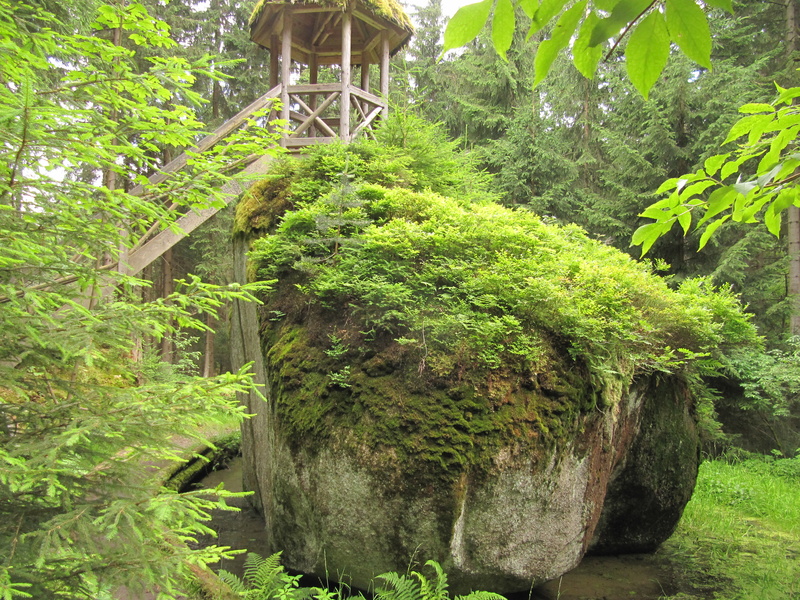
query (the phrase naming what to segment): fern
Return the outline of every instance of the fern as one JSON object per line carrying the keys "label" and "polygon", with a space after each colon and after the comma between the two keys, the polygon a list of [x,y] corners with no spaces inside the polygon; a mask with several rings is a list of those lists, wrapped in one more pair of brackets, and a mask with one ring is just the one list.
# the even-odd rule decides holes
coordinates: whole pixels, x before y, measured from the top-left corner
{"label": "fern", "polygon": [[[219,575],[223,582],[227,584],[235,594],[246,600],[342,600],[343,596],[342,589],[331,591],[320,587],[304,588],[299,587],[299,576],[289,575],[280,564],[280,552],[264,558],[255,553],[248,553],[245,563],[243,580],[228,571],[220,570]],[[373,600],[450,600],[447,576],[440,564],[432,560],[425,562],[425,567],[430,567],[434,573],[430,579],[422,573],[414,570],[404,576],[392,571],[385,573],[375,578],[385,583],[384,587],[378,587]],[[475,591],[465,596],[456,596],[453,600],[506,600],[502,595],[483,591]],[[349,597],[358,600],[364,600],[363,594]]]}

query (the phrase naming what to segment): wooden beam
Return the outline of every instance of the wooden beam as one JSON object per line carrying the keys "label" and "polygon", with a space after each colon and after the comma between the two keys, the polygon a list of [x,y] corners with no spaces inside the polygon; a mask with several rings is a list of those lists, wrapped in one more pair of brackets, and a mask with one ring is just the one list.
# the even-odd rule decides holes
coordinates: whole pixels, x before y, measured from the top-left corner
{"label": "wooden beam", "polygon": [[340,119],[339,136],[344,142],[348,142],[350,138],[350,96],[351,74],[351,41],[353,9],[353,3],[352,0],[348,3],[347,9],[342,20],[342,60],[341,65],[342,75],[342,92],[340,104]]}
{"label": "wooden beam", "polygon": [[287,6],[284,10],[282,40],[281,63],[281,99],[282,107],[281,118],[288,122],[290,117],[289,89],[291,72],[291,50],[292,28],[293,22],[291,10]]}
{"label": "wooden beam", "polygon": [[273,35],[271,38],[270,61],[270,71],[269,75],[270,81],[270,87],[274,87],[278,85],[279,79],[279,55],[278,48],[279,44],[277,35]]}
{"label": "wooden beam", "polygon": [[370,112],[354,131],[354,137],[362,130],[370,126],[375,119],[383,110],[384,106],[378,106],[374,108]]}
{"label": "wooden beam", "polygon": [[382,35],[380,72],[380,94],[385,104],[382,113],[384,120],[388,118],[389,84],[389,56],[390,52],[389,45],[389,35],[387,31],[383,31]]}
{"label": "wooden beam", "polygon": [[290,85],[288,89],[290,94],[319,93],[323,93],[340,92],[342,88],[341,83],[327,83],[323,84],[304,84]]}
{"label": "wooden beam", "polygon": [[367,93],[369,93],[370,79],[370,65],[362,53],[362,59],[360,68],[361,70],[360,76],[361,81],[360,88]]}
{"label": "wooden beam", "polygon": [[330,143],[334,141],[337,137],[317,137],[315,138],[290,138],[287,142],[287,148],[298,147],[304,147],[313,145],[319,143]]}
{"label": "wooden beam", "polygon": [[343,21],[345,13],[339,12],[335,13],[333,18],[330,23],[321,33],[320,37],[316,40],[312,42],[312,46],[322,46],[327,40],[331,35],[333,31],[339,26],[341,21]]}
{"label": "wooden beam", "polygon": [[164,181],[174,172],[186,166],[189,157],[187,152],[202,152],[210,148],[239,126],[253,113],[269,105],[279,92],[279,88],[275,87],[257,99],[219,127],[212,133],[204,138],[194,147],[183,153],[168,163],[157,173],[150,176],[145,186],[138,185],[131,189],[129,193],[135,196],[141,196],[145,191],[147,185],[155,185]]}
{"label": "wooden beam", "polygon": [[336,15],[336,11],[328,13],[315,27],[310,38],[310,46],[314,46],[318,45],[318,40],[324,32],[327,25],[330,24]]}
{"label": "wooden beam", "polygon": [[351,94],[352,94],[369,103],[373,105],[379,106],[383,107],[386,103],[381,97],[377,96],[366,91],[355,87],[351,87]]}
{"label": "wooden beam", "polygon": [[[310,85],[317,85],[318,77],[318,66],[316,54],[312,52],[310,55],[309,64],[309,81]],[[312,93],[310,96],[309,108],[314,112],[317,108],[317,94]],[[316,127],[312,124],[309,131],[309,135],[312,137],[316,137]]]}
{"label": "wooden beam", "polygon": [[[171,228],[162,231],[141,247],[131,250],[127,258],[127,264],[122,266],[125,272],[132,275],[138,273],[219,211],[219,208],[208,208],[201,211],[188,213],[179,218],[175,223],[179,229],[177,233]],[[247,177],[240,177],[229,180],[221,189],[223,200],[227,205],[249,187],[255,176],[266,173],[269,165],[273,160],[273,156],[263,156],[249,165],[243,172]]]}
{"label": "wooden beam", "polygon": [[338,92],[334,92],[317,108],[313,110],[302,101],[298,96],[293,97],[301,107],[309,113],[305,121],[292,133],[291,138],[299,137],[303,132],[316,122],[319,124],[320,128],[331,136],[335,136],[335,132],[326,125],[322,120],[318,118],[333,102],[340,94]]}

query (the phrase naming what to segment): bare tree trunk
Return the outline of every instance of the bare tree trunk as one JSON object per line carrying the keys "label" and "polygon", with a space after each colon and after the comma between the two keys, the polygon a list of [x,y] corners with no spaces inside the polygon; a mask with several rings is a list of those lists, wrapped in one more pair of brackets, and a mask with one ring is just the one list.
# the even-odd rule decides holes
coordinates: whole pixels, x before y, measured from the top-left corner
{"label": "bare tree trunk", "polygon": [[[800,335],[800,207],[792,206],[788,208],[787,222],[787,234],[789,261],[789,271],[788,292],[793,300],[789,331],[791,335]],[[795,53],[797,49],[797,9],[796,0],[785,0],[786,14],[786,48],[789,65],[793,64]]]}
{"label": "bare tree trunk", "polygon": [[[173,254],[171,247],[163,256],[162,277],[162,298],[169,296],[174,290],[174,282],[172,270]],[[174,362],[174,352],[173,339],[171,335],[166,335],[162,338],[161,347],[161,357],[163,361],[170,363]]]}
{"label": "bare tree trunk", "polygon": [[214,327],[216,324],[215,320],[212,315],[208,314],[206,323],[209,328],[205,336],[205,342],[204,361],[202,373],[202,377],[211,377],[215,375],[214,347],[215,335]]}

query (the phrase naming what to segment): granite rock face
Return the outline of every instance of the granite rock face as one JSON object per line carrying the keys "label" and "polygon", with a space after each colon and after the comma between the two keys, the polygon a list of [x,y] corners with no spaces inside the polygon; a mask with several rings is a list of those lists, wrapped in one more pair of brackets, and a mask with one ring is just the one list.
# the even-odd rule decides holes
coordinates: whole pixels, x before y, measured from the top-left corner
{"label": "granite rock face", "polygon": [[[559,576],[575,567],[587,552],[608,553],[640,552],[654,549],[671,534],[694,487],[698,462],[698,439],[691,411],[692,399],[680,377],[639,377],[630,382],[582,383],[580,366],[563,357],[560,370],[533,384],[510,384],[502,403],[465,388],[425,379],[397,344],[379,340],[360,362],[351,363],[348,386],[332,385],[323,349],[328,330],[347,336],[345,316],[305,306],[290,313],[297,300],[285,298],[258,310],[252,305],[236,307],[233,332],[234,356],[240,364],[256,357],[256,378],[265,384],[266,403],[255,397],[243,399],[254,416],[243,428],[244,481],[265,516],[267,538],[289,568],[366,588],[373,576],[389,571],[405,572],[412,560],[436,559],[446,568],[453,591],[484,589],[505,593],[528,590],[531,585]],[[513,422],[502,436],[493,430],[499,414],[523,405],[530,415]],[[237,263],[244,278],[243,246]],[[270,318],[271,310],[284,315],[280,321]]]}

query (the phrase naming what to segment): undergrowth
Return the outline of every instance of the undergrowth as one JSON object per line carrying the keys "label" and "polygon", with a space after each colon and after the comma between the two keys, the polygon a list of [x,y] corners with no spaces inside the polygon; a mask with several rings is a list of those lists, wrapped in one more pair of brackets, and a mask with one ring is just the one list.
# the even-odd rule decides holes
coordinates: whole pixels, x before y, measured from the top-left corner
{"label": "undergrowth", "polygon": [[[359,592],[355,592],[344,586],[332,590],[320,587],[300,587],[300,575],[289,575],[281,564],[280,552],[265,558],[255,553],[248,553],[242,578],[224,570],[220,571],[219,576],[231,589],[237,597],[247,600],[342,600],[346,599],[365,600],[365,596]],[[410,570],[406,575],[394,572],[383,573],[375,578],[373,600],[450,600],[450,595],[447,575],[437,561],[429,560],[423,566],[433,574],[429,576],[419,571]],[[472,591],[468,595],[455,595],[453,600],[506,600],[502,595],[484,591]]]}
{"label": "undergrowth", "polygon": [[696,490],[674,535],[664,544],[662,552],[679,573],[688,578],[688,586],[671,600],[682,600],[785,600],[800,597],[800,458],[786,459],[750,455],[730,456],[704,462],[701,466]]}

